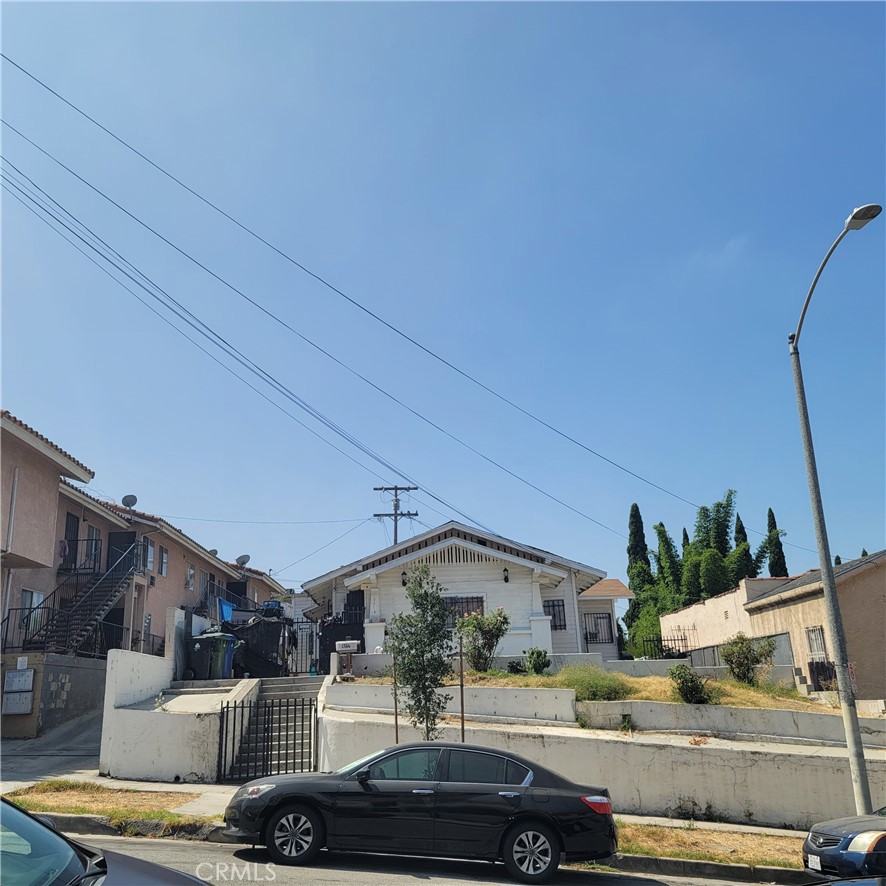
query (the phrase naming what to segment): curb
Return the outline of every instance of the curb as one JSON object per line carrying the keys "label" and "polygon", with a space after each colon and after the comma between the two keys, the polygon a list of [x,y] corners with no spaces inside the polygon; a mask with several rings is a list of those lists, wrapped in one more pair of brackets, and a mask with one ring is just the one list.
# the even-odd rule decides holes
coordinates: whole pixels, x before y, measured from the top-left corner
{"label": "curb", "polygon": [[742,865],[694,860],[620,854],[603,864],[619,871],[656,875],[665,875],[753,883],[774,883],[780,886],[801,886],[809,883],[809,877],[803,870],[763,866],[754,867]]}
{"label": "curb", "polygon": [[[808,876],[802,870],[762,866],[758,867],[682,859],[621,854],[606,861],[603,866],[630,873],[676,876],[714,880],[728,880],[736,882],[777,884],[781,886],[801,886],[808,883]],[[57,829],[68,834],[102,836],[136,836],[178,839],[238,845],[244,845],[224,835],[224,825],[206,824],[170,824],[161,820],[140,820],[124,821],[118,826],[110,825],[107,817],[64,813],[39,813],[42,817],[51,818]]]}

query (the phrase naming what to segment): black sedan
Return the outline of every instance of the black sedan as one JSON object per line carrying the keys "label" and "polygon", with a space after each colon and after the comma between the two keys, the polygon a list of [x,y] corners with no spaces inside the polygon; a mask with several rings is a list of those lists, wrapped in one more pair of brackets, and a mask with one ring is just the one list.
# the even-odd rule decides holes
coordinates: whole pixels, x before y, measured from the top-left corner
{"label": "black sedan", "polygon": [[235,794],[225,812],[226,835],[244,843],[266,846],[271,859],[281,864],[302,865],[313,862],[321,849],[503,861],[508,872],[519,881],[538,884],[551,878],[561,861],[600,860],[617,852],[617,835],[609,794],[606,788],[578,785],[541,766],[500,750],[463,744],[423,743],[386,748],[334,772],[273,776],[245,784]]}
{"label": "black sedan", "polygon": [[886,806],[869,815],[843,818],[815,824],[807,835],[802,848],[804,868],[807,872],[826,878],[844,878],[865,875],[886,876]]}
{"label": "black sedan", "polygon": [[0,798],[0,874],[3,886],[105,886],[205,886],[205,882],[193,876],[159,865],[110,851],[101,851],[62,835],[50,824],[51,819],[32,815],[5,799]]}

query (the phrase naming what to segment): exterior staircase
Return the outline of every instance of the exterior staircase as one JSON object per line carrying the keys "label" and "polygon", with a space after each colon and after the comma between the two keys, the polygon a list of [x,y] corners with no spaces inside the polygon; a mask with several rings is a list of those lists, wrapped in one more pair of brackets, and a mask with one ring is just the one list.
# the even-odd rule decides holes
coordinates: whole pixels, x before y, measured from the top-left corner
{"label": "exterior staircase", "polygon": [[74,592],[61,593],[67,589],[63,584],[32,613],[34,628],[22,643],[23,651],[34,651],[103,656],[108,651],[101,625],[104,618],[126,591],[137,566],[135,557],[125,555],[105,573],[77,587]]}
{"label": "exterior staircase", "polygon": [[271,678],[262,679],[258,700],[249,704],[249,719],[234,763],[229,772],[229,777],[236,782],[274,774],[313,771],[317,713],[317,696],[325,678],[321,676],[311,676]]}

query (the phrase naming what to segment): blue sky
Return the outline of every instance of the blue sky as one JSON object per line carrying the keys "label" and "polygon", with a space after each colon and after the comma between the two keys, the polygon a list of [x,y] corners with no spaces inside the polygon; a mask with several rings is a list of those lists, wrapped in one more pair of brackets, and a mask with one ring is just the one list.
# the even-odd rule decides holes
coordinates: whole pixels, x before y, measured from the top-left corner
{"label": "blue sky", "polygon": [[[624,580],[628,508],[637,501],[647,528],[662,520],[677,541],[697,510],[732,488],[754,544],[774,508],[792,574],[817,565],[787,343],[813,274],[853,206],[884,201],[884,4],[842,3],[334,3],[8,3],[3,6],[3,52],[241,222],[395,327],[503,396],[650,483],[644,482],[551,432],[441,364],[220,217],[8,64],[1,65],[3,118],[263,307],[446,431],[575,510],[539,493],[429,426],[294,336],[115,209],[4,126],[2,154],[145,273],[266,370],[425,488],[402,502],[430,527],[460,516],[425,490],[500,534],[588,563]],[[2,208],[2,404],[97,471],[91,491],[119,501],[127,492],[230,560],[244,552],[290,587],[389,544],[392,525],[364,519],[391,508],[372,487],[405,483],[269,391],[267,395],[376,472],[362,468],[311,434],[202,354],[4,192]],[[804,330],[801,350],[832,550],[845,560],[885,546],[884,223],[882,217],[844,240],[820,281]],[[425,528],[406,522],[400,538]]]}

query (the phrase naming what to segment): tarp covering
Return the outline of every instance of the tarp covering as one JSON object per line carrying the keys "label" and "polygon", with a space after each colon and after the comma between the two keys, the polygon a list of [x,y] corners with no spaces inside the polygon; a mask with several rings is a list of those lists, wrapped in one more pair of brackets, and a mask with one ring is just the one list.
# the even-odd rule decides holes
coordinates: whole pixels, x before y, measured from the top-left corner
{"label": "tarp covering", "polygon": [[236,636],[242,643],[235,648],[234,659],[235,676],[270,677],[285,676],[287,672],[287,657],[289,653],[290,636],[287,622],[282,619],[257,617],[244,624],[234,624],[226,621],[222,623],[221,630]]}

